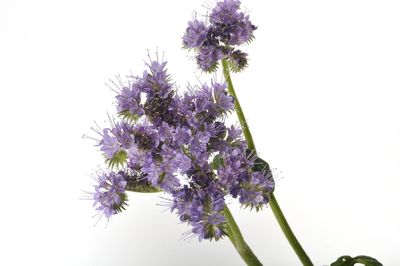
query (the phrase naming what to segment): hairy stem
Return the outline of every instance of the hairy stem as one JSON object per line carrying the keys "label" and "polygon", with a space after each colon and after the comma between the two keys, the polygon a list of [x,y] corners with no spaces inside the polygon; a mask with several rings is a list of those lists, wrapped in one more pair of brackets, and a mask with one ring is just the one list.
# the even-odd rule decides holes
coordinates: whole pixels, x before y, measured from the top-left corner
{"label": "hairy stem", "polygon": [[224,215],[226,219],[228,226],[228,234],[231,241],[234,246],[242,258],[246,263],[249,266],[262,266],[262,264],[255,255],[245,241],[241,233],[239,228],[234,219],[228,207],[226,205],[224,208]]}
{"label": "hairy stem", "polygon": [[[280,227],[287,239],[293,249],[304,266],[311,266],[313,265],[311,261],[292,231],[273,193],[270,193],[270,199],[269,204],[272,211]],[[228,91],[235,99],[235,108],[243,133],[248,145],[248,148],[252,150],[256,153],[255,145],[248,125],[242,109],[239,102],[238,98],[235,92],[231,78],[229,69],[228,64],[225,60],[222,60],[223,73],[228,86]]]}
{"label": "hairy stem", "polygon": [[223,72],[226,81],[228,86],[228,92],[233,96],[235,100],[234,102],[235,108],[243,133],[248,145],[248,148],[252,150],[256,153],[256,151],[253,139],[247,123],[247,121],[240,105],[239,99],[238,98],[235,92],[230,75],[228,64],[226,60],[222,60]]}

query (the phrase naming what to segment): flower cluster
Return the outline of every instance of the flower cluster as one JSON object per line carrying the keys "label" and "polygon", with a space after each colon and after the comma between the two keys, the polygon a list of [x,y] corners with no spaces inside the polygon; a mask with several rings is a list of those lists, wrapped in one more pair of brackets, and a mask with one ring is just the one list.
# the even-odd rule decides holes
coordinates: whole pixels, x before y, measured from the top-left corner
{"label": "flower cluster", "polygon": [[208,18],[208,23],[203,22],[196,19],[189,22],[185,33],[182,39],[185,48],[196,50],[196,60],[198,65],[201,70],[209,72],[214,71],[217,67],[219,60],[226,59],[231,69],[236,72],[241,70],[247,66],[247,54],[234,47],[251,41],[254,37],[253,32],[257,28],[251,22],[248,15],[240,11],[240,0],[225,0],[217,3]]}
{"label": "flower cluster", "polygon": [[98,183],[95,187],[95,191],[93,197],[95,201],[94,205],[98,211],[106,216],[106,218],[110,218],[113,215],[123,210],[126,204],[127,196],[125,192],[125,188],[127,184],[127,182],[123,176],[119,173],[112,172],[108,174],[105,173],[98,176]]}
{"label": "flower cluster", "polygon": [[225,233],[225,219],[223,213],[226,196],[230,195],[238,199],[245,206],[258,209],[268,203],[268,196],[275,186],[267,164],[263,163],[263,168],[258,166],[258,158],[248,150],[240,129],[233,126],[225,126],[224,117],[234,109],[234,98],[227,93],[226,84],[213,82],[199,86],[190,87],[183,95],[177,95],[166,69],[166,62],[161,62],[157,59],[148,64],[149,71],[145,71],[142,76],[132,78],[128,85],[121,88],[116,98],[118,114],[121,118],[117,121],[111,121],[111,127],[98,131],[101,137],[97,144],[111,166],[118,166],[120,170],[116,172],[112,171],[99,176],[99,183],[95,188],[94,199],[98,210],[104,213],[107,218],[122,210],[127,200],[126,191],[164,191],[171,195],[171,210],[176,211],[181,221],[187,221],[192,227],[192,232],[202,239],[220,239]]}

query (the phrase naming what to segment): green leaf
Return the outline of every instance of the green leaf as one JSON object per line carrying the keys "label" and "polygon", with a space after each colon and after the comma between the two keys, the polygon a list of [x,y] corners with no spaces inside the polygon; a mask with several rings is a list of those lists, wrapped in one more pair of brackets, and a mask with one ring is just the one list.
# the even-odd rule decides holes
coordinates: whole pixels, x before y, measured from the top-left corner
{"label": "green leaf", "polygon": [[256,156],[256,158],[254,161],[253,171],[256,172],[263,172],[267,173],[270,172],[270,167],[268,163],[264,160],[257,156],[251,149],[247,149],[246,153],[248,157],[248,158],[252,158],[252,157]]}
{"label": "green leaf", "polygon": [[216,155],[215,155],[211,163],[211,166],[213,170],[216,170],[220,168],[224,163],[224,161],[222,157],[218,154]]}
{"label": "green leaf", "polygon": [[133,114],[128,111],[130,110],[125,110],[127,111],[123,111],[119,113],[118,114],[119,118],[120,117],[127,122],[130,123],[137,121],[139,118],[140,117],[136,114]]}
{"label": "green leaf", "polygon": [[145,193],[154,193],[163,191],[159,187],[155,187],[144,177],[142,173],[138,174],[138,173],[133,172],[129,174],[128,173],[125,177],[127,182],[127,184],[125,188],[126,191],[136,192]]}
{"label": "green leaf", "polygon": [[118,150],[114,155],[112,159],[107,159],[106,162],[110,168],[113,168],[121,166],[125,163],[127,159],[127,155],[126,151],[122,150]]}
{"label": "green leaf", "polygon": [[383,264],[379,262],[379,261],[371,257],[362,255],[353,258],[349,256],[345,255],[340,257],[334,262],[330,265],[333,266],[352,266],[356,264],[356,263],[360,263],[366,266],[383,266]]}
{"label": "green leaf", "polygon": [[127,191],[145,193],[153,193],[162,192],[162,190],[153,186],[149,183],[143,182],[128,182],[126,189]]}

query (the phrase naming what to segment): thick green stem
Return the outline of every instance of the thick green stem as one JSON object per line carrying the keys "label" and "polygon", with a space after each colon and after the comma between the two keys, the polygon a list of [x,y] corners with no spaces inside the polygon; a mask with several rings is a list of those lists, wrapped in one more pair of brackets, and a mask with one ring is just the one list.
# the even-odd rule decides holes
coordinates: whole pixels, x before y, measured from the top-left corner
{"label": "thick green stem", "polygon": [[[303,265],[308,266],[312,266],[313,264],[295,236],[288,223],[280,208],[278,203],[273,193],[271,193],[269,205],[281,229],[295,252]],[[228,86],[228,91],[235,99],[235,109],[246,140],[248,145],[248,148],[252,150],[256,153],[255,145],[248,125],[238,99],[236,95],[230,75],[228,64],[225,60],[222,60],[223,73]]]}
{"label": "thick green stem", "polygon": [[228,234],[231,241],[234,246],[242,258],[246,263],[247,265],[252,266],[262,266],[262,264],[255,255],[245,241],[241,233],[239,228],[234,219],[228,207],[226,206],[225,205],[224,211],[224,215],[226,219],[228,226]]}

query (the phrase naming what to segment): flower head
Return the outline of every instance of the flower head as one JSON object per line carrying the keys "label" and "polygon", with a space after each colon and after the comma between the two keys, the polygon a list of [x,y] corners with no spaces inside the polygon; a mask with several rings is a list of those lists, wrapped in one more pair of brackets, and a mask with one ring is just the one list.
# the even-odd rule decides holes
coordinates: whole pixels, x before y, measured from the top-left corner
{"label": "flower head", "polygon": [[140,92],[135,85],[130,86],[132,87],[123,87],[120,94],[116,96],[117,102],[118,102],[117,109],[118,112],[123,115],[137,118],[143,115],[144,113],[143,107],[141,103],[141,99]]}
{"label": "flower head", "polygon": [[100,150],[103,151],[108,159],[112,159],[115,153],[120,149],[120,145],[117,138],[113,135],[111,129],[107,128],[106,128],[102,130],[102,138],[99,143],[100,148],[101,146]]}
{"label": "flower head", "polygon": [[218,240],[226,234],[225,225],[225,219],[222,212],[225,204],[224,197],[224,193],[220,190],[217,187],[213,182],[210,185],[201,190],[190,187],[190,188],[186,185],[181,189],[173,193],[174,200],[173,201],[172,210],[176,210],[179,216],[181,221],[186,221],[193,226],[192,233],[198,236],[199,240],[206,239],[213,239]]}
{"label": "flower head", "polygon": [[252,24],[248,15],[240,11],[240,1],[236,0],[224,0],[217,3],[215,7],[213,8],[209,17],[209,27],[203,22],[196,19],[190,21],[183,37],[184,48],[194,48],[196,52],[196,62],[200,69],[207,72],[215,71],[218,65],[218,61],[225,58],[230,63],[230,67],[235,71],[240,71],[247,66],[247,54],[242,52],[235,47],[251,41],[254,37],[253,33],[257,27]]}
{"label": "flower head", "polygon": [[130,126],[130,124],[124,121],[118,122],[111,121],[111,128],[106,128],[101,131],[95,131],[100,134],[102,138],[98,142],[98,146],[101,146],[100,150],[103,151],[106,158],[110,166],[121,165],[125,163],[127,150],[129,150],[132,145],[134,139],[132,135],[132,129]]}
{"label": "flower head", "polygon": [[245,53],[240,50],[235,50],[230,53],[228,57],[228,62],[231,70],[235,72],[238,72],[246,67],[247,67],[248,63],[247,57],[248,57],[247,53]]}
{"label": "flower head", "polygon": [[104,215],[108,219],[113,215],[124,210],[126,205],[127,197],[125,190],[127,183],[121,174],[111,172],[109,173],[104,173],[99,175],[97,180],[98,184],[95,185],[95,191],[93,195],[94,205],[98,211]]}
{"label": "flower head", "polygon": [[218,61],[222,59],[224,55],[222,50],[220,47],[212,45],[201,46],[196,57],[196,59],[197,63],[200,69],[207,72],[211,72],[215,70],[218,64]]}
{"label": "flower head", "polygon": [[240,5],[240,1],[236,0],[225,0],[217,3],[210,16],[210,21],[214,27],[214,30],[217,36],[221,37],[221,41],[229,45],[240,45],[251,40],[253,32],[256,28],[250,21],[248,16],[243,13],[239,11]]}
{"label": "flower head", "polygon": [[268,203],[269,199],[269,195],[273,190],[275,185],[272,176],[271,171],[267,172],[255,172],[249,175],[244,176],[233,194],[237,194],[239,197],[239,201],[246,207],[254,208],[257,210],[259,210]]}
{"label": "flower head", "polygon": [[206,26],[203,21],[199,21],[196,19],[194,20],[189,22],[185,34],[182,39],[183,39],[183,43],[186,48],[197,48],[201,46],[206,40],[207,36],[209,33],[209,27]]}

